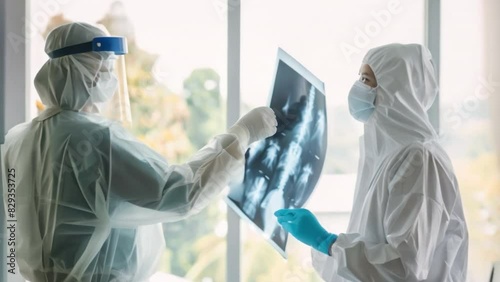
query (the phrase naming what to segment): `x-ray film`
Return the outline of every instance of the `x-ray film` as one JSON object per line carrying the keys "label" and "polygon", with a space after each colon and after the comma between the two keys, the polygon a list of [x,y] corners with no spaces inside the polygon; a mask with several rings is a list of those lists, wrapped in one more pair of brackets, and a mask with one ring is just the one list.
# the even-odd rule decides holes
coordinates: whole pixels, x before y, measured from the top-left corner
{"label": "x-ray film", "polygon": [[284,51],[279,48],[275,78],[270,97],[269,106],[275,111],[278,121],[278,132],[273,136],[259,142],[253,143],[246,153],[245,174],[243,182],[232,186],[227,199],[228,204],[243,218],[247,219],[258,228],[281,255],[286,258],[286,246],[288,238],[288,234],[277,222],[273,212],[283,208],[300,208],[305,204],[315,187],[322,171],[327,145],[327,122],[324,84],[310,72]]}

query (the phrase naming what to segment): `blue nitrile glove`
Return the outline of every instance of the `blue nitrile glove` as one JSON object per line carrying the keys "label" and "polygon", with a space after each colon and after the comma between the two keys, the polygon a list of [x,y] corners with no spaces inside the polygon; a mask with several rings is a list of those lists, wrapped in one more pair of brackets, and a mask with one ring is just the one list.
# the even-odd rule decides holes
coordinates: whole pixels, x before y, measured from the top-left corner
{"label": "blue nitrile glove", "polygon": [[336,241],[337,235],[327,232],[320,224],[315,216],[307,209],[280,209],[274,213],[282,227],[300,241],[307,245],[308,245],[319,251],[329,255],[330,246]]}

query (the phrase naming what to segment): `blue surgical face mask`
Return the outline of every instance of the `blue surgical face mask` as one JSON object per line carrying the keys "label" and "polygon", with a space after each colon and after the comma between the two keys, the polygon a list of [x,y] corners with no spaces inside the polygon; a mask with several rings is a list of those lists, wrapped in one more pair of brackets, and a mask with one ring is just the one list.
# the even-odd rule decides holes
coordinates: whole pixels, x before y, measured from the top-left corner
{"label": "blue surgical face mask", "polygon": [[348,96],[349,110],[351,114],[356,120],[366,123],[373,113],[375,109],[375,105],[374,105],[376,94],[376,88],[372,88],[369,86],[358,80],[354,84],[351,89]]}

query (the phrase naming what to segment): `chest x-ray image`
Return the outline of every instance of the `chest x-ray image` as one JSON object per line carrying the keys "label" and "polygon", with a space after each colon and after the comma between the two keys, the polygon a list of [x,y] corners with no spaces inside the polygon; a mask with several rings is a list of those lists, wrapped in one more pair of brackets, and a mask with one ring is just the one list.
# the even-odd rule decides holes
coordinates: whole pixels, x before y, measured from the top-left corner
{"label": "chest x-ray image", "polygon": [[313,191],[321,174],[327,147],[327,123],[324,84],[317,78],[283,50],[279,49],[278,55],[276,75],[270,98],[270,106],[275,111],[278,121],[278,131],[274,136],[253,144],[246,153],[245,175],[242,183],[232,186],[227,200],[228,204],[242,216],[260,229],[268,240],[282,256],[286,257],[285,249],[288,235],[277,222],[274,213],[277,209],[288,208],[298,208],[303,206]]}

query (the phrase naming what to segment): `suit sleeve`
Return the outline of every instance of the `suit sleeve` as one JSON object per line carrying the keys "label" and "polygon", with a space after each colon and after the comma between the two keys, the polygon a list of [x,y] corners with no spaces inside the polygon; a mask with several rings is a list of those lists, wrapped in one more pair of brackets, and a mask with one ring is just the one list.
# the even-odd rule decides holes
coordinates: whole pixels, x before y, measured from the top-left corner
{"label": "suit sleeve", "polygon": [[[193,155],[187,163],[170,165],[162,157],[145,145],[124,134],[113,134],[114,138],[111,142],[110,157],[105,163],[109,163],[111,173],[110,180],[107,184],[111,192],[112,201],[116,204],[111,204],[114,223],[120,226],[147,224],[180,220],[198,212],[214,200],[229,183],[231,179],[241,176],[244,163],[244,148],[240,145],[240,141],[234,134],[222,134],[215,137],[205,146]],[[245,144],[248,140],[243,140]]]}

